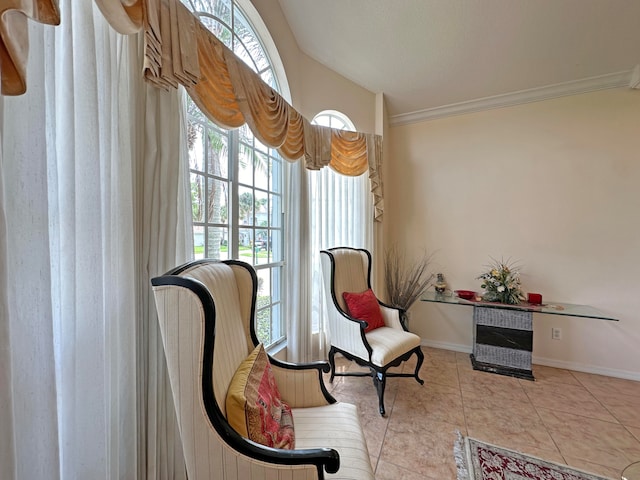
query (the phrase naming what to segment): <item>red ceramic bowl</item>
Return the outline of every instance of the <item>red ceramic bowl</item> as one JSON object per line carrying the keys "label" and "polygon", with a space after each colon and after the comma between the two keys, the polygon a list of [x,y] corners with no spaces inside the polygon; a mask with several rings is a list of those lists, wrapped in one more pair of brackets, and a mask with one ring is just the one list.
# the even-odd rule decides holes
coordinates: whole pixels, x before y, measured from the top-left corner
{"label": "red ceramic bowl", "polygon": [[474,291],[464,290],[455,290],[455,292],[454,292],[458,297],[463,299],[470,300],[475,298],[475,293]]}

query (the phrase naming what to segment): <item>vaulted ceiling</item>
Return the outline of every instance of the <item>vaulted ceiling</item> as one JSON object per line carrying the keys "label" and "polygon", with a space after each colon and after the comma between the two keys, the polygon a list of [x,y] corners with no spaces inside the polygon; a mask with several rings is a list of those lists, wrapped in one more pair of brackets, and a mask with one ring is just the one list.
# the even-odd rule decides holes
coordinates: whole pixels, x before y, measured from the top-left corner
{"label": "vaulted ceiling", "polygon": [[640,63],[640,0],[278,0],[301,50],[322,64],[374,93],[384,92],[392,124],[406,123],[438,116],[629,84],[634,67]]}

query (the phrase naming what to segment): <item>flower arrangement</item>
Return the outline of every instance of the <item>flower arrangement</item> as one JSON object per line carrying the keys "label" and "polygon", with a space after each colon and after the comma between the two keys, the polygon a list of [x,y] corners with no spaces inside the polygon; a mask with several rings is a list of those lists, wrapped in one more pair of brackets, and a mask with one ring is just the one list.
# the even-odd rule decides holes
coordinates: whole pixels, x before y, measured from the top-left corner
{"label": "flower arrangement", "polygon": [[488,266],[489,270],[476,278],[483,280],[481,288],[485,289],[484,300],[492,302],[498,302],[508,304],[517,304],[524,300],[524,295],[520,287],[520,280],[519,267],[512,264],[510,259],[505,261],[492,259],[492,263]]}

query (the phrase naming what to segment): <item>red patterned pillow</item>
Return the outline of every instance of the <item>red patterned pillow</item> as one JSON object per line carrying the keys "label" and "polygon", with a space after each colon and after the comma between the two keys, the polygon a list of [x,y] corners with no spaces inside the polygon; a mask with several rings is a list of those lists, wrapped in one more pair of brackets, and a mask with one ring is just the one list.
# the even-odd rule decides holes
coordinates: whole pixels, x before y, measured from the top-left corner
{"label": "red patterned pillow", "polygon": [[367,325],[365,333],[385,325],[377,298],[371,289],[369,289],[361,293],[343,292],[343,298],[346,302],[349,315],[357,319],[366,321]]}
{"label": "red patterned pillow", "polygon": [[240,365],[234,375],[230,384],[226,399],[226,408],[227,418],[230,424],[239,434],[256,442],[271,447],[285,449],[295,449],[295,437],[292,413],[289,405],[282,401],[271,367],[268,356],[265,351],[263,345],[259,344],[254,350]]}

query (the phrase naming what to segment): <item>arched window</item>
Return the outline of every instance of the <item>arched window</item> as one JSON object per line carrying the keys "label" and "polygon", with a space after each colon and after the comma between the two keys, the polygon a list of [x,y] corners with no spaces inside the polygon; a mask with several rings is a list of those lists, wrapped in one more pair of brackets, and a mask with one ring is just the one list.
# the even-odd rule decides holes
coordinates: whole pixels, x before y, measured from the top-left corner
{"label": "arched window", "polygon": [[[347,246],[371,250],[373,245],[373,214],[369,180],[367,173],[354,177],[342,175],[329,168],[324,168],[318,171],[309,171],[309,192],[311,247],[314,269],[312,276],[312,332],[317,333],[323,331],[323,301],[321,296],[322,288],[322,273],[320,269],[320,250],[340,246]],[[347,116],[335,110],[325,110],[315,116],[312,123],[333,128],[355,131],[355,126]]]}
{"label": "arched window", "polygon": [[341,130],[346,130],[355,131],[355,127],[348,117],[340,112],[333,110],[325,110],[315,116],[312,122],[314,124],[325,126]]}
{"label": "arched window", "polygon": [[[188,136],[194,248],[194,258],[237,259],[245,261],[255,266],[258,277],[257,332],[260,339],[267,347],[285,339],[285,330],[281,314],[283,267],[283,169],[282,160],[277,151],[262,144],[246,125],[234,130],[223,129],[209,121],[190,99],[188,105]],[[280,90],[271,59],[260,36],[255,32],[254,23],[260,21],[256,12],[253,24],[237,1],[225,0],[182,0],[204,25],[275,90]]]}

